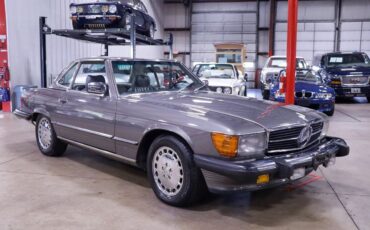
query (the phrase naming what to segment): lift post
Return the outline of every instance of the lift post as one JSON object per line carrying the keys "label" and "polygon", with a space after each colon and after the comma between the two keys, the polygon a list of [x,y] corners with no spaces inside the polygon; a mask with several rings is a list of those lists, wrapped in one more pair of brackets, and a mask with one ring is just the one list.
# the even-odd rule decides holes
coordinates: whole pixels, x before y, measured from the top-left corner
{"label": "lift post", "polygon": [[288,0],[288,21],[287,44],[287,68],[286,72],[287,74],[286,83],[286,87],[285,104],[294,104],[295,100],[295,87],[296,65],[296,57],[297,35],[298,12],[298,0]]}
{"label": "lift post", "polygon": [[39,23],[40,33],[40,51],[41,73],[41,87],[47,87],[47,69],[46,60],[47,56],[46,47],[46,39],[47,35],[53,35],[65,37],[83,41],[86,41],[104,45],[104,55],[107,56],[109,55],[109,45],[117,45],[126,46],[130,45],[131,51],[131,58],[136,58],[136,46],[139,45],[164,46],[169,46],[170,52],[170,59],[173,59],[173,36],[171,33],[168,41],[164,41],[161,39],[154,39],[150,37],[136,33],[136,26],[135,17],[131,15],[131,27],[129,31],[125,29],[121,28],[108,29],[86,30],[73,30],[69,29],[55,30],[51,29],[46,23],[46,17],[40,17]]}

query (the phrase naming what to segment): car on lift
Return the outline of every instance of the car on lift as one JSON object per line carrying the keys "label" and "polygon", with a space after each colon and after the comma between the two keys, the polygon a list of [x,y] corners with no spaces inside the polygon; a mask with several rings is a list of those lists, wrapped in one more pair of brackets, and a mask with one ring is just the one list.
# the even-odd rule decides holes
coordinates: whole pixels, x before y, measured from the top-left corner
{"label": "car on lift", "polygon": [[[335,90],[326,84],[323,79],[319,72],[315,71],[311,69],[305,70],[300,70],[296,72],[295,95],[295,104],[301,106],[306,107],[317,110],[326,114],[330,116],[334,116],[335,106]],[[284,103],[285,99],[285,92],[280,92],[280,78],[286,77],[286,71],[284,70],[280,72],[280,73],[277,79],[273,82],[273,86],[270,92],[270,100]]]}
{"label": "car on lift", "polygon": [[[287,67],[287,60],[286,56],[270,56],[267,61],[265,65],[262,70],[260,76],[260,85],[262,92],[263,99],[268,100],[270,99],[270,90],[271,90],[273,86],[273,82],[279,75],[279,73]],[[297,62],[296,69],[299,70],[303,70],[308,68],[308,64],[306,63],[305,59],[301,57],[297,57]]]}
{"label": "car on lift", "polygon": [[334,53],[328,53],[323,55],[315,56],[313,65],[322,69],[322,75],[325,76],[325,80],[331,87],[335,89],[336,95],[338,97],[367,97],[369,103],[370,101],[370,59],[366,53],[360,52],[338,52]]}
{"label": "car on lift", "polygon": [[79,4],[73,3],[70,5],[70,9],[73,28],[76,29],[97,29],[118,28],[130,30],[131,24],[131,15],[135,15],[136,30],[138,33],[153,38],[156,30],[156,24],[154,18],[150,16],[146,7],[140,0],[109,0],[105,1],[90,3],[83,3]]}
{"label": "car on lift", "polygon": [[202,63],[200,64],[196,64],[193,69],[193,73],[198,76],[201,80],[207,84],[210,90],[219,93],[230,94],[235,95],[246,96],[247,94],[246,79],[247,75],[243,76],[242,71],[238,70],[236,66],[231,64],[211,63]]}
{"label": "car on lift", "polygon": [[[327,136],[328,126],[327,116],[310,109],[291,105],[280,105],[272,102],[237,96],[221,94],[209,91],[204,83],[179,62],[168,60],[149,60],[103,57],[77,60],[64,70],[56,79],[49,88],[33,89],[23,94],[21,110],[16,110],[15,114],[32,121],[35,125],[36,142],[41,152],[46,156],[59,157],[65,152],[68,144],[78,146],[139,167],[147,171],[147,175],[154,192],[159,199],[168,204],[178,206],[188,205],[204,197],[207,191],[220,192],[251,191],[282,185],[302,178],[322,165],[326,167],[333,164],[336,157],[348,155],[350,150],[345,141],[339,138]],[[84,77],[84,87],[80,86]]]}

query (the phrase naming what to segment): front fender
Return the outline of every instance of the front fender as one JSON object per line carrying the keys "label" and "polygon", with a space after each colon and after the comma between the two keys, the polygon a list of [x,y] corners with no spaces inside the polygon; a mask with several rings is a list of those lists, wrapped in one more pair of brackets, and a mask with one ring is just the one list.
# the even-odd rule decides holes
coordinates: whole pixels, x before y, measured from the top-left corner
{"label": "front fender", "polygon": [[33,111],[32,116],[36,114],[41,114],[49,118],[51,118],[50,115],[50,114],[45,108],[39,107],[37,109],[36,107]]}
{"label": "front fender", "polygon": [[184,139],[190,146],[193,144],[191,139],[189,135],[183,129],[178,126],[170,124],[158,123],[157,124],[153,124],[148,127],[143,133],[142,137],[139,143],[140,143],[147,134],[154,131],[165,131],[169,132],[174,133]]}

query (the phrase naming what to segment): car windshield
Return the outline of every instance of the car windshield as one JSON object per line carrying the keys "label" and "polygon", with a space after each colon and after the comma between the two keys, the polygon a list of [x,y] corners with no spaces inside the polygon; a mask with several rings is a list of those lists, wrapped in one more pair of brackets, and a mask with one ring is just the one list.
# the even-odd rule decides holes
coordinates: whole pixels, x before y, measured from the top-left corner
{"label": "car windshield", "polygon": [[328,68],[329,67],[343,67],[362,66],[370,66],[370,61],[369,57],[365,54],[357,53],[359,54],[337,54],[329,55],[326,60]]}
{"label": "car windshield", "polygon": [[137,4],[138,0],[105,0],[108,2],[120,2],[122,4],[127,4],[133,6],[136,4]]}
{"label": "car windshield", "polygon": [[234,69],[232,65],[222,64],[212,64],[208,65],[201,65],[200,69],[199,67],[198,75],[199,77],[208,78],[225,78],[227,79],[236,78],[234,71]]}
{"label": "car windshield", "polygon": [[296,77],[296,81],[304,82],[308,82],[318,84],[322,83],[323,81],[320,75],[316,72],[312,70],[309,71],[305,73],[297,73]]}
{"label": "car windshield", "polygon": [[[271,58],[269,62],[267,63],[267,67],[270,68],[286,68],[287,66],[287,59],[285,58]],[[298,58],[297,61],[296,68],[299,69],[303,69],[307,68],[307,65],[304,59]]]}
{"label": "car windshield", "polygon": [[201,88],[204,84],[185,67],[179,63],[169,62],[154,62],[148,61],[140,62],[118,61],[113,61],[112,64],[114,76],[118,91],[120,95],[139,93],[145,93],[169,91],[174,91],[193,90]]}

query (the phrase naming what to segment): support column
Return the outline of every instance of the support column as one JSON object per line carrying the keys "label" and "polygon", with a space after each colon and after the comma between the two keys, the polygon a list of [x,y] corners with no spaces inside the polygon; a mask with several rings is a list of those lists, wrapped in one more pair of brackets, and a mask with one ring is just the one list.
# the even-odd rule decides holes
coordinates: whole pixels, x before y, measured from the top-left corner
{"label": "support column", "polygon": [[131,20],[130,22],[131,26],[130,31],[131,53],[131,58],[134,59],[136,58],[136,28],[135,15],[133,14],[131,14]]}
{"label": "support column", "polygon": [[47,86],[47,71],[46,58],[47,60],[46,51],[46,35],[44,29],[46,22],[46,17],[40,17],[39,20],[39,27],[40,45],[40,55],[41,73],[41,86],[42,88],[46,88]]}
{"label": "support column", "polygon": [[287,72],[286,87],[285,104],[294,104],[295,100],[295,86],[296,64],[296,57],[297,35],[298,12],[298,0],[288,0],[288,21],[287,44]]}
{"label": "support column", "polygon": [[277,8],[276,4],[276,0],[271,0],[270,3],[270,15],[269,32],[269,57],[273,56],[274,55],[274,51],[275,33],[276,12]]}

